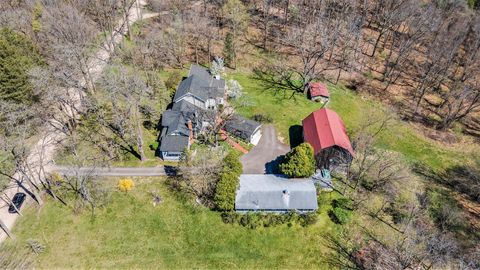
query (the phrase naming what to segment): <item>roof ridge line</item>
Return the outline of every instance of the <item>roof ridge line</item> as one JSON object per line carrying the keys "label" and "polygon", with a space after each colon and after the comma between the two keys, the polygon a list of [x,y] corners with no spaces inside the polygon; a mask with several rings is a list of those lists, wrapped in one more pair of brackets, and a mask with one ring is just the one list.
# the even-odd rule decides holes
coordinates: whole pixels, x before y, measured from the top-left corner
{"label": "roof ridge line", "polygon": [[335,145],[338,145],[336,138],[336,136],[334,136],[333,130],[331,124],[331,120],[333,119],[330,119],[329,114],[330,111],[334,113],[335,113],[334,111],[327,108],[321,108],[325,110],[325,114],[328,122],[329,124],[329,132],[331,136],[333,139]]}

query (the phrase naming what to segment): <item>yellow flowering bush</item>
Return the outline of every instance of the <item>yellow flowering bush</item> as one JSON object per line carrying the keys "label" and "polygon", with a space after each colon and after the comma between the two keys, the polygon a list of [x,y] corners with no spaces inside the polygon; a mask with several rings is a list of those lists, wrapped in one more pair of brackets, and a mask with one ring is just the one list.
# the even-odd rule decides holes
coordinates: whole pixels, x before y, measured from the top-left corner
{"label": "yellow flowering bush", "polygon": [[123,178],[125,179],[120,179],[118,183],[118,188],[120,191],[127,192],[133,189],[134,185],[135,185],[133,180],[129,178]]}
{"label": "yellow flowering bush", "polygon": [[64,180],[62,176],[58,173],[57,172],[53,172],[48,176],[50,176],[49,178],[50,182],[54,185],[58,185],[62,184]]}

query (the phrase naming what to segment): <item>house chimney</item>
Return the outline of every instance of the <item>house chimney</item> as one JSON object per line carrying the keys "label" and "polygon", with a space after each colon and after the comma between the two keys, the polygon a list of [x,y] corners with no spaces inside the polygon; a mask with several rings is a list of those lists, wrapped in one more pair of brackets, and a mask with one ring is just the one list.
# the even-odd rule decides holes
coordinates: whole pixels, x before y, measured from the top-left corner
{"label": "house chimney", "polygon": [[187,125],[189,132],[189,140],[191,144],[193,141],[193,130],[192,121],[190,120],[187,121]]}
{"label": "house chimney", "polygon": [[220,74],[219,76],[218,74],[214,76],[216,80],[220,80]]}
{"label": "house chimney", "polygon": [[288,190],[283,190],[282,194],[282,198],[285,208],[288,209],[289,207],[290,195]]}

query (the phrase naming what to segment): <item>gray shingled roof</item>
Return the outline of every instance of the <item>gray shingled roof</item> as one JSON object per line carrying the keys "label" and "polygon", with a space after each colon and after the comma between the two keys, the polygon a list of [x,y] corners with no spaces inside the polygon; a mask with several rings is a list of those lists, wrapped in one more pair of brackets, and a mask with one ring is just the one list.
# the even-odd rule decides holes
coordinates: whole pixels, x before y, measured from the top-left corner
{"label": "gray shingled roof", "polygon": [[[317,202],[316,189],[311,179],[289,179],[279,175],[244,174],[240,176],[240,186],[236,193],[235,208],[237,211],[248,210],[261,210],[274,211],[297,210],[316,210],[318,207]],[[285,195],[284,191],[289,194]]]}
{"label": "gray shingled roof", "polygon": [[162,137],[160,147],[160,151],[165,152],[181,152],[186,148],[188,147],[188,142],[189,138],[188,136],[174,135],[173,136],[169,135],[166,135]]}
{"label": "gray shingled roof", "polygon": [[255,121],[248,119],[245,118],[239,115],[234,115],[231,119],[227,120],[225,124],[225,130],[230,133],[241,138],[248,140],[253,134],[261,125],[261,124]]}
{"label": "gray shingled roof", "polygon": [[187,125],[188,117],[185,117],[183,113],[175,111],[169,110],[168,110],[163,113],[162,118],[162,127],[166,130],[166,134],[169,135],[175,132],[177,132],[187,136],[189,135],[189,131]]}
{"label": "gray shingled roof", "polygon": [[201,66],[193,64],[190,68],[189,74],[187,78],[181,82],[177,88],[173,101],[176,102],[182,97],[189,93],[190,93],[201,100],[205,102],[209,98],[218,98],[224,96],[225,82],[223,79],[217,80],[213,77],[207,69]]}
{"label": "gray shingled roof", "polygon": [[183,100],[173,103],[172,110],[180,112],[190,112],[194,113],[200,111],[201,109],[187,101]]}
{"label": "gray shingled roof", "polygon": [[173,122],[177,121],[178,117],[180,116],[180,112],[177,111],[167,110],[162,114],[162,121],[161,123],[163,127],[167,127],[171,125],[172,125]]}

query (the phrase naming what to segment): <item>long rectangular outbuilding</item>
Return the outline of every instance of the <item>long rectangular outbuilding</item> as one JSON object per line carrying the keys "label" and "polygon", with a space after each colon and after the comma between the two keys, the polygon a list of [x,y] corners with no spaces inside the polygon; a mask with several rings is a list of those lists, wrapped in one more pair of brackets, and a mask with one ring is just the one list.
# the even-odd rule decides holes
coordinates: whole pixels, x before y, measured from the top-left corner
{"label": "long rectangular outbuilding", "polygon": [[317,201],[317,197],[315,185],[311,179],[289,179],[281,175],[265,174],[244,174],[240,176],[240,186],[236,193],[235,208],[237,212],[256,211],[279,212],[297,211],[302,212],[309,212],[317,210],[318,206]]}

